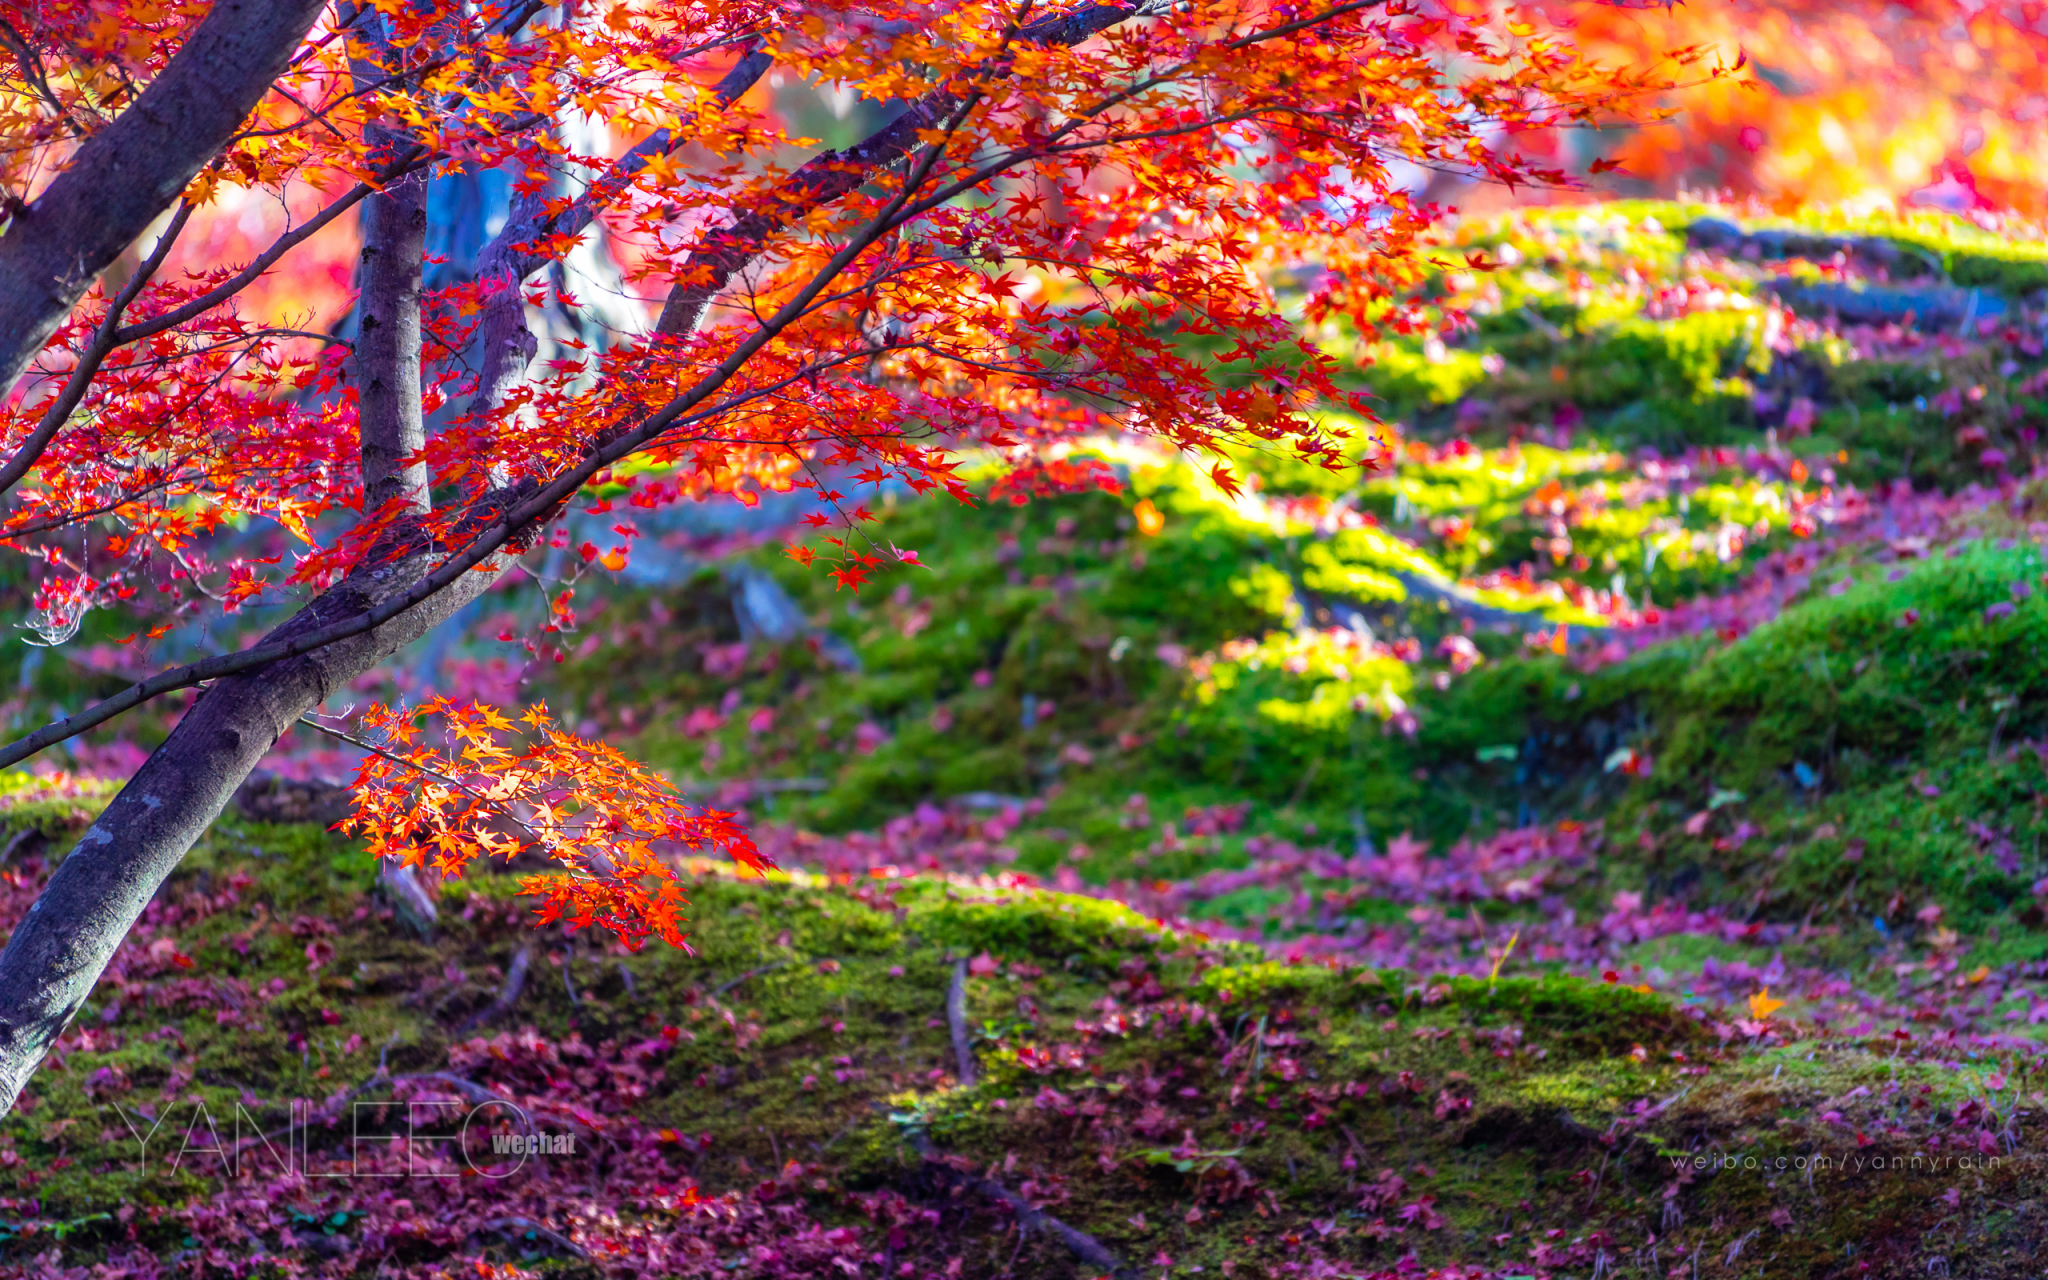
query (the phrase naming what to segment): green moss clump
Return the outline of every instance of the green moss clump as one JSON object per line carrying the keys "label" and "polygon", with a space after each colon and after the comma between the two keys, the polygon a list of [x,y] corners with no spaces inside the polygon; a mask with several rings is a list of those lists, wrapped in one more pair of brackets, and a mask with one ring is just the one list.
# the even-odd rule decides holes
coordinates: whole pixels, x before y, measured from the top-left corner
{"label": "green moss clump", "polygon": [[1982,545],[1887,572],[1872,568],[1782,615],[1707,658],[1686,680],[1681,695],[1686,705],[1666,750],[1670,778],[1713,778],[1717,785],[1752,792],[1781,784],[1797,759],[1850,785],[1889,774],[1894,762],[1987,745],[1996,726],[2021,739],[2048,726],[2048,679],[2037,660],[2048,634],[2048,600],[2035,594],[2044,561],[2032,546],[2003,550]]}

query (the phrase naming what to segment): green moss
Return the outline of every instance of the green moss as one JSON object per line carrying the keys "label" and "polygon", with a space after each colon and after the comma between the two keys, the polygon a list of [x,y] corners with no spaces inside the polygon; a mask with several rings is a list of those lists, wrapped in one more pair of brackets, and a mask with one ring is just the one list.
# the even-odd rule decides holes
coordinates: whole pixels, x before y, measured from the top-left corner
{"label": "green moss", "polygon": [[0,771],[0,820],[12,834],[33,828],[51,839],[80,830],[92,822],[118,790],[118,783],[108,780],[32,774],[24,771]]}
{"label": "green moss", "polygon": [[[1701,661],[1677,686],[1654,780],[1634,802],[1644,814],[1655,813],[1653,797],[1668,797],[1667,822],[1704,810],[1711,790],[1738,793],[1747,800],[1700,818],[1694,830],[1674,834],[1677,850],[1698,850],[1718,838],[1724,853],[1707,855],[1723,874],[1767,874],[1787,908],[1838,898],[1851,880],[1861,887],[1850,899],[1869,902],[1898,891],[1937,899],[1979,925],[2010,902],[2024,878],[2014,846],[2025,847],[2034,821],[2032,810],[2017,803],[2032,794],[2038,769],[1998,746],[2034,736],[2048,720],[2048,686],[2035,679],[2048,613],[2030,587],[2042,569],[2037,551],[1979,546],[1957,556],[1889,572],[1873,570],[1840,594],[1824,591]],[[2006,821],[1972,828],[1977,815],[2018,816],[2018,828]],[[1750,828],[1726,850],[1735,827]]]}
{"label": "green moss", "polygon": [[1277,999],[1318,1001],[1314,998],[1365,998],[1398,996],[1398,985],[1389,988],[1385,975],[1364,973],[1353,976],[1315,967],[1265,962],[1219,966],[1205,970],[1199,977],[1200,988],[1211,997],[1227,1003],[1244,1002],[1256,1005]]}
{"label": "green moss", "polygon": [[1992,289],[2015,295],[2034,293],[2048,288],[2048,262],[2037,259],[2021,260],[1962,253],[1954,253],[1948,256],[1947,269],[1951,280],[1958,285]]}
{"label": "green moss", "polygon": [[[1327,1221],[1363,1228],[1422,1201],[1445,1224],[1377,1242],[1354,1236],[1348,1257],[1379,1265],[1412,1251],[1421,1265],[1516,1263],[1547,1243],[1636,1230],[1662,1207],[1674,1160],[1716,1150],[1794,1158],[1812,1152],[1815,1109],[1886,1106],[1880,1087],[1911,1089],[1929,1124],[1991,1088],[1991,1064],[1956,1073],[1848,1043],[1719,1055],[1698,1023],[1662,999],[1609,984],[1554,977],[1449,980],[1274,963],[1171,934],[1112,905],[1055,894],[918,880],[848,885],[708,876],[692,884],[692,954],[660,949],[626,957],[557,937],[569,973],[540,958],[516,1019],[555,1039],[576,1031],[591,1043],[665,1024],[679,1030],[656,1085],[634,1107],[642,1122],[710,1138],[692,1169],[707,1190],[750,1186],[793,1149],[835,1189],[807,1196],[811,1215],[846,1215],[835,1188],[888,1188],[924,1197],[924,1151],[1058,1191],[1057,1214],[1128,1259],[1169,1248],[1178,1265],[1283,1267]],[[147,1105],[171,1079],[229,1125],[237,1103],[327,1092],[371,1073],[369,1050],[343,1051],[345,1037],[384,1047],[394,1071],[436,1070],[466,1015],[491,993],[489,971],[530,937],[503,876],[451,885],[443,933],[431,946],[403,939],[360,891],[326,879],[338,845],[322,832],[241,827],[217,831],[169,889],[174,898],[225,875],[295,875],[313,885],[299,900],[348,919],[369,908],[324,972],[309,974],[285,920],[247,937],[247,913],[212,914],[180,932],[208,973],[256,985],[283,979],[259,1032],[220,1024],[209,1009],[156,1009],[103,1024],[124,1042],[80,1045],[32,1084],[30,1105],[0,1124],[18,1160],[0,1167],[0,1193],[19,1194],[27,1176],[74,1263],[129,1245],[111,1213],[210,1197],[217,1185],[197,1167],[170,1174],[134,1163],[134,1135],[102,1123],[110,1099]],[[1917,1183],[1902,1179],[1795,1206],[1800,1227],[1779,1249],[1804,1268],[1883,1231],[1921,1230],[1939,1215]],[[1720,1256],[1779,1203],[1769,1185],[1736,1172],[1684,1181],[1672,1195],[1694,1243]],[[954,1088],[946,1001],[956,961],[986,950],[999,962],[967,979],[968,1020],[984,1076],[975,1089]],[[964,1219],[951,1244],[996,1271],[1014,1250],[996,1223]],[[1948,1254],[1991,1276],[2018,1226],[1986,1220],[1973,1251]],[[1964,1201],[1989,1211],[2020,1174],[1999,1169]],[[189,1113],[152,1107],[163,1143]],[[1362,1193],[1397,1178],[1400,1192],[1359,1212]],[[1708,1074],[1682,1076],[1679,1053],[1715,1064]],[[126,1082],[126,1092],[87,1092],[109,1073]],[[2009,1063],[2008,1090],[2038,1085]],[[169,1253],[179,1239],[145,1235],[142,1243]]]}

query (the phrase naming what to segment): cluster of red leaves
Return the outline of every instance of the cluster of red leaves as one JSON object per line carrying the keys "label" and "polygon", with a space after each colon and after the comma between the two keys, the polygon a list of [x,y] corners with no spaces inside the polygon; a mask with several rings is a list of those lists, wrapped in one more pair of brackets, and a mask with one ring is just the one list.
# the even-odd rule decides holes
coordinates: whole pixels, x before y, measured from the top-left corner
{"label": "cluster of red leaves", "polygon": [[651,936],[685,947],[680,912],[685,903],[682,886],[665,854],[715,849],[757,872],[767,865],[730,813],[687,808],[667,782],[606,746],[554,728],[545,706],[532,707],[516,724],[489,707],[436,699],[416,708],[371,707],[361,719],[368,751],[352,786],[356,808],[342,829],[362,836],[373,855],[454,877],[477,857],[539,855],[558,869],[526,876],[521,888],[540,897],[539,921],[610,930],[631,947]]}
{"label": "cluster of red leaves", "polygon": [[[193,226],[109,324],[117,343],[29,474],[0,543],[50,558],[49,632],[64,637],[85,608],[124,605],[146,558],[175,596],[216,566],[180,563],[195,535],[246,516],[272,522],[313,544],[287,580],[324,587],[370,551],[381,530],[322,527],[318,516],[362,501],[353,466],[358,369],[301,309],[286,327],[237,306],[271,272],[321,271],[343,245],[306,242],[247,268],[220,260],[218,225],[248,223],[271,198],[305,219],[345,211],[353,183],[375,179],[382,133],[416,141],[439,170],[501,168],[559,215],[581,189],[648,304],[675,287],[708,289],[704,324],[592,352],[572,339],[498,404],[472,403],[475,328],[496,292],[510,286],[566,316],[589,310],[568,292],[494,278],[437,288],[426,300],[423,409],[442,420],[423,453],[444,502],[428,521],[454,545],[485,492],[509,479],[547,482],[587,461],[591,444],[667,411],[672,424],[641,451],[691,497],[810,484],[837,505],[822,475],[836,470],[965,495],[953,471],[957,449],[993,448],[1036,460],[1043,444],[1107,423],[1200,450],[1234,439],[1300,440],[1332,467],[1342,464],[1301,410],[1318,399],[1368,410],[1334,382],[1335,363],[1286,320],[1271,281],[1305,258],[1329,264],[1310,311],[1367,330],[1418,323],[1403,299],[1438,211],[1405,195],[1414,164],[1518,183],[1563,179],[1514,145],[1522,135],[1609,118],[1669,76],[1596,67],[1543,28],[1464,6],[1342,6],[1316,13],[1218,0],[1116,26],[1082,42],[1028,35],[1025,16],[976,0],[915,6],[651,2],[513,15],[515,6],[376,5],[373,23],[322,20],[241,135],[186,192]],[[0,64],[0,122],[18,143],[0,163],[0,188],[26,198],[165,60],[203,5],[77,2],[22,14],[20,68]],[[888,158],[815,150],[758,100],[716,101],[708,88],[744,49],[771,57],[778,77],[910,108]],[[0,425],[8,439],[26,438],[94,347],[111,286],[55,335]],[[278,585],[245,556],[202,593],[236,606]],[[52,529],[107,517],[118,531],[112,546],[59,550]],[[569,109],[605,123],[594,143],[547,123]],[[555,259],[578,237],[544,232],[524,249]],[[1219,364],[1190,350],[1190,339],[1229,349]],[[848,536],[835,559],[866,570]],[[873,181],[904,160],[915,176]]]}

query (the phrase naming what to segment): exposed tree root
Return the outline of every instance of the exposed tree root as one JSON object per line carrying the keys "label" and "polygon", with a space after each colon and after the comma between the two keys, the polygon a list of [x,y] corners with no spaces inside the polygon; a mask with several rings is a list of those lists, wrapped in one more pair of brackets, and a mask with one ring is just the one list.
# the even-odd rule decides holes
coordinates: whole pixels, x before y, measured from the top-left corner
{"label": "exposed tree root", "polygon": [[966,960],[960,960],[955,964],[947,999],[947,1015],[951,1030],[952,1043],[957,1062],[957,1079],[962,1088],[971,1088],[977,1083],[978,1073],[966,1019],[966,984],[968,973]]}
{"label": "exposed tree root", "polygon": [[532,943],[523,944],[515,955],[499,993],[488,1006],[463,1022],[458,1029],[460,1033],[465,1034],[489,1024],[512,1009],[521,996],[529,972],[532,955]]}

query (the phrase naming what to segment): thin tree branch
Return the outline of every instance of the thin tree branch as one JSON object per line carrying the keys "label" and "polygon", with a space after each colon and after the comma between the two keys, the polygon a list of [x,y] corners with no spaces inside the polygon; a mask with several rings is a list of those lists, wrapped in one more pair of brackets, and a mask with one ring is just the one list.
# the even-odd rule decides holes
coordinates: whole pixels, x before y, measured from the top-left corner
{"label": "thin tree branch", "polygon": [[968,975],[968,961],[961,959],[954,964],[948,992],[946,1007],[952,1045],[956,1059],[957,1081],[962,1088],[974,1088],[978,1078],[977,1066],[967,1023],[966,990]]}
{"label": "thin tree branch", "polygon": [[458,1027],[458,1034],[467,1034],[491,1023],[511,1010],[520,998],[529,974],[533,950],[532,942],[523,944],[513,958],[501,989],[489,1005],[473,1014]]}
{"label": "thin tree branch", "polygon": [[18,66],[24,78],[53,113],[76,136],[80,131],[71,114],[57,97],[49,84],[39,56],[18,29],[5,16],[0,16],[0,43],[4,43],[14,52]]}
{"label": "thin tree branch", "polygon": [[378,188],[431,163],[435,159],[422,148],[414,147],[397,157],[377,175],[377,185],[361,181],[300,226],[282,235],[242,270],[204,294],[162,314],[119,330],[115,335],[116,345],[125,345],[174,328],[222,304],[247,287],[296,246],[311,238]]}
{"label": "thin tree branch", "polygon": [[807,213],[846,196],[866,183],[872,174],[906,157],[918,144],[921,136],[958,108],[960,99],[943,89],[922,97],[900,116],[851,148],[819,154],[795,171],[781,189],[738,216],[729,227],[710,233],[704,245],[690,255],[687,277],[673,286],[654,331],[677,336],[696,331],[710,300],[763,249],[771,235],[801,219]]}
{"label": "thin tree branch", "polygon": [[[235,296],[289,252],[363,199],[445,157],[416,144],[395,153],[388,164],[368,181],[362,181],[324,208],[309,222],[281,237],[238,274],[170,312],[120,331],[116,345],[133,342],[180,325]],[[514,32],[546,5],[531,0],[513,15],[519,21],[502,29],[507,33]],[[396,75],[351,91],[340,100],[347,101],[408,77]],[[533,126],[540,118],[529,116],[509,122],[508,132]],[[361,9],[345,15],[335,33],[346,30],[361,17]],[[407,73],[413,77],[448,60],[444,59]],[[276,131],[246,131],[236,137],[266,136]],[[324,123],[324,115],[335,106],[331,104],[313,115]],[[289,128],[297,129],[309,121],[301,121]]]}
{"label": "thin tree branch", "polygon": [[714,999],[754,978],[789,966],[794,961],[786,959],[748,970],[713,990],[709,995]]}
{"label": "thin tree branch", "polygon": [[133,277],[110,302],[107,313],[61,389],[46,410],[34,431],[0,470],[0,495],[10,491],[31,469],[80,402],[107,357],[118,345],[119,319],[159,269],[192,215],[195,206],[181,202],[171,221]]}
{"label": "thin tree branch", "polygon": [[[479,254],[478,278],[487,302],[477,332],[481,341],[480,370],[470,413],[479,416],[495,409],[524,375],[539,346],[525,322],[522,282],[551,259],[532,245],[545,238],[581,236],[600,209],[655,156],[666,154],[675,145],[673,132],[662,128],[628,151],[602,179],[591,184],[564,209],[551,214],[546,193],[538,191],[516,198],[504,227]],[[748,91],[770,67],[773,58],[755,46],[722,78],[712,93],[711,110],[723,111]]]}
{"label": "thin tree branch", "polygon": [[392,753],[375,744],[342,731],[320,723],[309,714],[299,717],[298,723],[380,758],[394,765],[446,784],[480,802],[487,802],[484,796],[456,778]]}
{"label": "thin tree branch", "polygon": [[[674,284],[656,326],[656,332],[677,335],[695,332],[711,299],[757,256],[775,233],[801,220],[805,215],[858,189],[875,173],[898,162],[914,150],[923,134],[962,105],[962,96],[937,89],[918,99],[902,114],[851,148],[820,154],[804,164],[762,204],[737,214],[730,226],[712,233],[689,260],[690,277]],[[1130,19],[1170,13],[1174,0],[1136,0],[1134,4],[1093,6],[1074,14],[1049,17],[1018,27],[1012,37],[1017,43],[1048,46],[1072,45]],[[1005,55],[993,60],[988,78],[1007,75],[1012,61]]]}
{"label": "thin tree branch", "polygon": [[1039,1230],[1058,1239],[1078,1259],[1088,1264],[1091,1272],[1116,1280],[1140,1280],[1142,1272],[1126,1265],[1094,1237],[1045,1212],[1023,1196],[992,1180],[964,1172],[932,1147],[928,1138],[921,1130],[912,1130],[912,1143],[927,1168],[943,1179],[975,1190],[1005,1205],[1016,1215],[1021,1229]]}
{"label": "thin tree branch", "polygon": [[170,476],[129,491],[117,499],[98,506],[20,527],[0,526],[0,542],[12,541],[60,528],[66,528],[113,513],[153,493],[161,491],[179,483],[180,477]]}

